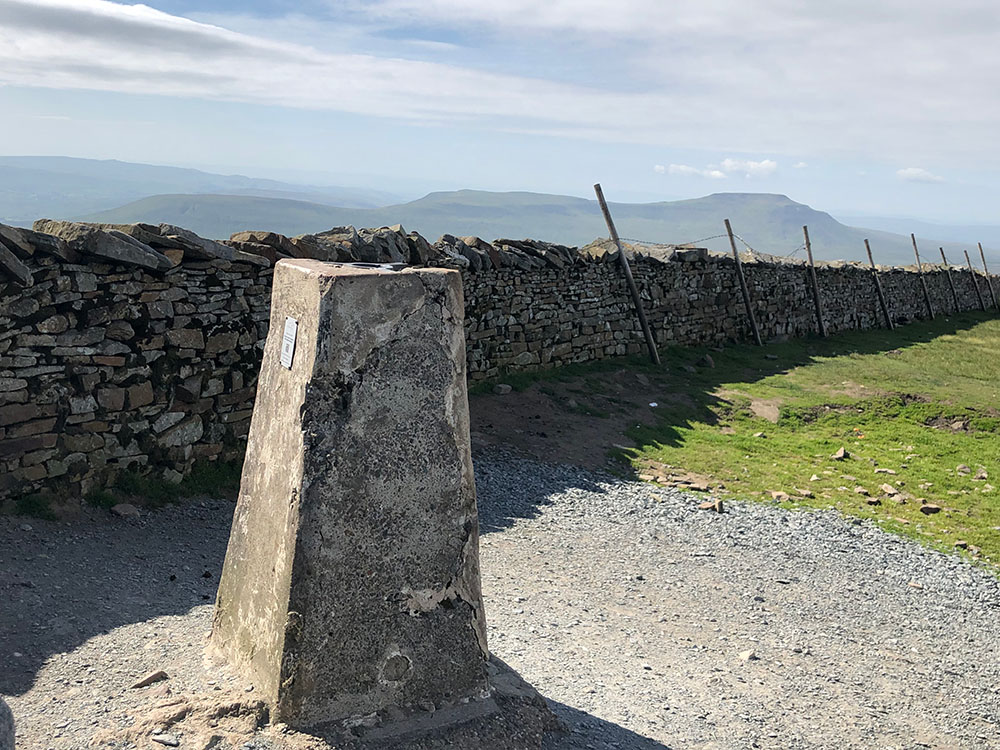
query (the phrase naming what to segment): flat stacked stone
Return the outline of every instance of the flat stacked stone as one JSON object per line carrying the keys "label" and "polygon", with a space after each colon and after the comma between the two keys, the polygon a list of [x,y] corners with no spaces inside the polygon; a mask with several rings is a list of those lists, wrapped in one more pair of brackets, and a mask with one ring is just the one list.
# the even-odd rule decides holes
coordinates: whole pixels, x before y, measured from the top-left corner
{"label": "flat stacked stone", "polygon": [[[83,225],[49,222],[38,226],[56,229],[71,239],[13,227],[0,227],[0,241],[31,265],[33,287],[24,290],[0,276],[0,500],[55,489],[58,501],[72,506],[85,492],[108,485],[120,471],[155,472],[168,481],[179,481],[197,460],[239,460],[249,426],[261,342],[267,331],[271,268],[258,257],[244,263],[233,249],[168,225]],[[93,254],[93,242],[134,249],[143,259],[150,252],[173,258],[166,270]],[[232,257],[205,260],[214,247]],[[121,237],[130,238],[150,249],[139,248]]]}

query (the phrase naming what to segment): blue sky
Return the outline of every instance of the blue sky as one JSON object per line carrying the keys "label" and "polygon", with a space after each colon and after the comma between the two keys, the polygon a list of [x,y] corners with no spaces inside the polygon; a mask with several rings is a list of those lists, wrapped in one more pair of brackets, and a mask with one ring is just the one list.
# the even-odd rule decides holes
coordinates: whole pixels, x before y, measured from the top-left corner
{"label": "blue sky", "polygon": [[95,0],[0,0],[0,153],[54,154],[200,167],[211,170],[376,188],[414,197],[430,190],[469,188],[555,192],[589,196],[591,183],[601,181],[610,199],[667,200],[727,191],[780,192],[824,210],[919,217],[939,221],[995,223],[1000,156],[993,142],[1000,131],[1000,4],[978,0],[907,0],[802,2],[798,0],[314,0],[303,2],[202,2],[154,0],[143,6]]}

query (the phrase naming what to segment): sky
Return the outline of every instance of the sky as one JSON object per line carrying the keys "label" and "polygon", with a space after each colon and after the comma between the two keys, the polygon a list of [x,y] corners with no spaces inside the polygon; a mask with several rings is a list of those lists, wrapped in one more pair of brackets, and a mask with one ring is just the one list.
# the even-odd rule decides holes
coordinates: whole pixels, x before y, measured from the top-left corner
{"label": "sky", "polygon": [[530,190],[592,197],[592,183],[601,182],[610,201],[651,201],[690,198],[717,192],[775,192],[830,212],[913,217],[939,222],[1000,224],[995,199],[1000,182],[1000,96],[1000,4],[992,0],[328,0],[154,0],[142,5],[98,0],[0,0],[0,154],[61,155],[165,164],[322,184],[355,185],[412,197],[443,189]]}

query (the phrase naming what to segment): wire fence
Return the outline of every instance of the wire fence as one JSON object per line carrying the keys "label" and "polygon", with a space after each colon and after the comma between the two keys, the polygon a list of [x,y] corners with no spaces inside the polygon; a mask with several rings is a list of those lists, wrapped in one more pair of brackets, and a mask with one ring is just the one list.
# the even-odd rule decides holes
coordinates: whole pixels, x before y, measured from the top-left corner
{"label": "wire fence", "polygon": [[[649,247],[671,249],[688,246],[696,246],[709,241],[717,239],[728,238],[728,234],[720,234],[684,242],[665,243],[633,238],[621,238],[622,242]],[[786,254],[764,253],[758,251],[739,235],[734,232],[733,237],[740,242],[753,257],[762,258],[768,255],[785,259],[789,259],[806,249],[806,244],[801,244]]]}

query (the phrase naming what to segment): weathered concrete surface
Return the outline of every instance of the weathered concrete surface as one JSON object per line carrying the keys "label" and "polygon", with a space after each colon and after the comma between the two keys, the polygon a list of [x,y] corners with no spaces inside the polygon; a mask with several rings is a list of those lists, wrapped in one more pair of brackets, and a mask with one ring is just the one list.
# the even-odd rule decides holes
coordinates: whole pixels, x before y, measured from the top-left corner
{"label": "weathered concrete surface", "polygon": [[[299,728],[337,722],[400,720],[488,695],[487,652],[478,565],[478,522],[469,441],[461,281],[457,272],[436,269],[393,271],[342,266],[309,260],[282,260],[275,269],[270,332],[266,343],[237,509],[216,605],[211,645],[264,693],[277,720]],[[286,316],[299,321],[294,360],[289,371],[279,361]]]}
{"label": "weathered concrete surface", "polygon": [[6,703],[0,698],[0,750],[14,750],[15,746],[14,724],[12,714]]}

